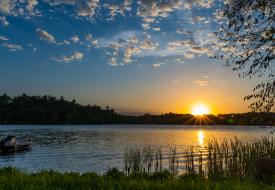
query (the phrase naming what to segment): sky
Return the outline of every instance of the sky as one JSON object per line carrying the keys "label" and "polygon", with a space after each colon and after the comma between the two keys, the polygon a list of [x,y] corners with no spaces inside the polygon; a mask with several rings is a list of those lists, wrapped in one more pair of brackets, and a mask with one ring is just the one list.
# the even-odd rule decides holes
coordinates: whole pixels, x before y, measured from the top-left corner
{"label": "sky", "polygon": [[24,93],[31,95],[45,95],[62,96],[70,100],[75,99],[82,104],[93,104],[103,106],[109,106],[120,112],[127,114],[150,113],[165,113],[169,112],[184,113],[189,113],[194,105],[201,104],[208,106],[212,113],[232,113],[249,111],[247,102],[243,101],[244,96],[250,93],[257,80],[238,78],[238,73],[234,72],[222,62],[212,58],[217,52],[227,51],[222,49],[222,44],[218,41],[213,33],[219,29],[219,10],[223,8],[223,2],[215,0],[172,0],[168,1],[146,0],[112,0],[107,1],[93,0],[0,0],[0,93],[6,93],[12,97]]}

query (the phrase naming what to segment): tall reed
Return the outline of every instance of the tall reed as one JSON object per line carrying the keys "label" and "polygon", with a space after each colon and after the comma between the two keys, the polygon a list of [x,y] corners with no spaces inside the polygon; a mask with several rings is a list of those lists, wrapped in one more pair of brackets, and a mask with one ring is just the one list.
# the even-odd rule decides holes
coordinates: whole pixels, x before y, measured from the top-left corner
{"label": "tall reed", "polygon": [[214,138],[210,139],[205,145],[204,147],[196,146],[191,146],[184,148],[173,146],[166,147],[154,146],[149,146],[131,147],[126,149],[124,155],[124,172],[128,175],[135,172],[159,172],[165,170],[169,170],[172,174],[182,173],[203,176],[211,178],[234,177],[252,177],[254,174],[254,163],[257,158],[275,158],[275,138],[271,136],[265,136],[260,138],[256,138],[249,140],[242,140],[239,138],[230,138],[219,141]]}

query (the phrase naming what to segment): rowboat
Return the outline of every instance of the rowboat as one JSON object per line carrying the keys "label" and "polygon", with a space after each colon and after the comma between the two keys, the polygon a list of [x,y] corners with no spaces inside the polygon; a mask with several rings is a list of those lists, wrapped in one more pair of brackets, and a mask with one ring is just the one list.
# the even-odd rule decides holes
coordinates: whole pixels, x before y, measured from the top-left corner
{"label": "rowboat", "polygon": [[19,139],[16,138],[16,136],[10,135],[8,135],[0,141],[0,152],[4,153],[9,152],[17,152],[31,150],[31,140]]}

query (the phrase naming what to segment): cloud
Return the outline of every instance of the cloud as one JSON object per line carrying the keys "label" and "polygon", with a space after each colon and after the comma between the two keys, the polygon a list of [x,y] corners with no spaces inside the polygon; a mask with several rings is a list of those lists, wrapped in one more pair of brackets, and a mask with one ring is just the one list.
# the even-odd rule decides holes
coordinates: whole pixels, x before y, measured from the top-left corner
{"label": "cloud", "polygon": [[160,67],[161,66],[167,64],[165,63],[154,63],[152,66],[156,68]]}
{"label": "cloud", "polygon": [[22,46],[15,44],[4,43],[3,45],[2,43],[2,46],[7,48],[11,51],[16,51],[23,50]]}
{"label": "cloud", "polygon": [[136,54],[140,52],[140,49],[136,47],[130,46],[132,47],[128,47],[125,49],[123,61],[125,62],[123,63],[128,63],[132,62],[132,61],[131,57]]}
{"label": "cloud", "polygon": [[71,43],[69,41],[65,40],[62,42],[67,45],[70,45]]}
{"label": "cloud", "polygon": [[144,23],[141,25],[144,30],[149,30],[150,29],[150,25],[148,23]]}
{"label": "cloud", "polygon": [[178,29],[175,31],[179,34],[184,34],[189,36],[193,35],[194,31],[190,31],[183,29]]}
{"label": "cloud", "polygon": [[98,9],[99,4],[99,0],[87,0],[85,1],[76,1],[78,9],[77,10],[77,14],[78,16],[87,17],[87,16],[89,17],[93,17],[95,14],[97,7]]}
{"label": "cloud", "polygon": [[39,11],[35,11],[35,7],[38,5],[38,1],[36,0],[1,0],[0,3],[0,13],[4,15],[15,16],[26,16],[26,18],[27,18],[32,15],[38,15]]}
{"label": "cloud", "polygon": [[178,0],[173,0],[161,2],[150,0],[139,0],[138,2],[139,6],[136,14],[142,17],[167,17],[169,14],[170,13],[175,10],[178,9],[182,8],[182,1]]}
{"label": "cloud", "polygon": [[105,7],[109,9],[110,13],[111,19],[114,19],[115,16],[119,14],[121,15],[125,15],[126,10],[127,11],[131,11],[131,7],[132,1],[130,0],[124,0],[124,2],[119,4],[105,4]]}
{"label": "cloud", "polygon": [[194,23],[201,22],[206,20],[206,17],[199,16],[195,16],[193,17],[192,18]]}
{"label": "cloud", "polygon": [[36,53],[38,49],[39,48],[34,48],[32,49],[33,53]]}
{"label": "cloud", "polygon": [[0,16],[0,23],[4,25],[4,26],[8,26],[9,24],[9,23],[6,19],[6,17],[2,16]]}
{"label": "cloud", "polygon": [[209,81],[205,80],[197,80],[195,81],[194,81],[191,83],[199,86],[208,86]]}
{"label": "cloud", "polygon": [[162,29],[159,27],[155,27],[151,29],[155,31],[160,31]]}
{"label": "cloud", "polygon": [[26,9],[30,12],[32,12],[34,10],[35,6],[39,5],[38,4],[38,1],[36,0],[28,0],[27,2]]}
{"label": "cloud", "polygon": [[143,22],[150,23],[155,21],[155,19],[154,18],[146,17],[147,18],[143,18]]}
{"label": "cloud", "polygon": [[41,29],[42,28],[37,28],[36,31],[39,36],[40,39],[46,41],[50,43],[56,43],[54,36],[50,34],[46,31]]}
{"label": "cloud", "polygon": [[140,48],[144,50],[148,50],[152,51],[156,48],[156,44],[155,44],[151,41],[149,39],[145,39],[145,40],[141,42],[140,47]]}
{"label": "cloud", "polygon": [[84,55],[82,52],[75,51],[72,55],[68,56],[63,55],[61,58],[54,58],[56,57],[50,58],[53,60],[57,62],[66,62],[64,63],[75,61],[79,61],[83,59]]}
{"label": "cloud", "polygon": [[213,6],[214,0],[193,0],[191,1],[189,0],[188,3],[193,6],[196,6],[204,8],[211,8],[212,4]]}
{"label": "cloud", "polygon": [[86,17],[92,17],[95,15],[96,11],[96,10],[99,6],[99,0],[87,0],[83,1],[79,0],[45,0],[46,2],[52,6],[67,5],[68,5],[74,6],[75,9],[74,9],[77,16]]}
{"label": "cloud", "polygon": [[185,52],[183,53],[183,57],[187,59],[191,59],[195,57],[195,55],[193,53]]}
{"label": "cloud", "polygon": [[168,42],[167,47],[168,50],[173,51],[181,51],[184,57],[188,59],[193,58],[196,56],[205,55],[209,55],[213,53],[213,50],[211,50],[211,47],[206,47],[208,46],[201,45],[193,40],[179,40],[181,41],[176,41]]}
{"label": "cloud", "polygon": [[10,39],[4,36],[0,35],[0,41],[8,41]]}
{"label": "cloud", "polygon": [[54,6],[64,4],[74,5],[77,1],[78,0],[44,0],[52,6]]}
{"label": "cloud", "polygon": [[89,35],[88,33],[85,37],[85,40],[90,41],[93,39],[93,35],[89,33]]}
{"label": "cloud", "polygon": [[134,36],[130,39],[130,43],[132,44],[136,44],[140,41],[139,40],[136,36]]}
{"label": "cloud", "polygon": [[99,41],[99,40],[96,39],[92,41],[93,46],[94,45],[98,45]]}
{"label": "cloud", "polygon": [[13,11],[16,5],[16,0],[1,0],[0,3],[0,13],[8,15],[12,14]]}
{"label": "cloud", "polygon": [[80,42],[78,41],[80,40],[78,35],[75,35],[71,37],[70,40],[74,43]]}
{"label": "cloud", "polygon": [[118,66],[117,61],[115,57],[113,57],[110,59],[108,64],[112,66]]}

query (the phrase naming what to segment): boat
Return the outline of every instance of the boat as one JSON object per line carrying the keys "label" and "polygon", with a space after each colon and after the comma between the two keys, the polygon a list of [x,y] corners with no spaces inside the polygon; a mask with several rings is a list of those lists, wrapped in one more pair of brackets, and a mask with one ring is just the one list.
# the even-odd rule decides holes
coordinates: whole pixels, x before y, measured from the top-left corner
{"label": "boat", "polygon": [[31,150],[31,140],[19,139],[16,138],[16,136],[10,135],[8,135],[0,141],[0,152],[4,153],[11,152],[17,152]]}

